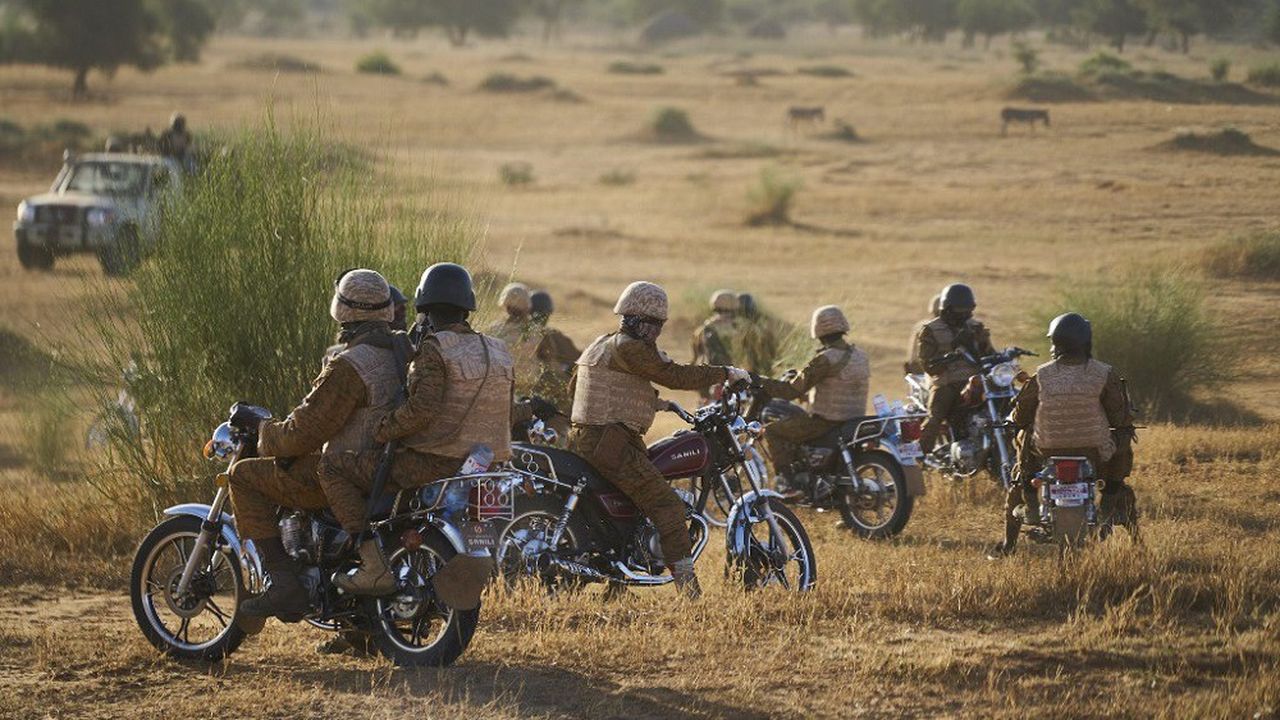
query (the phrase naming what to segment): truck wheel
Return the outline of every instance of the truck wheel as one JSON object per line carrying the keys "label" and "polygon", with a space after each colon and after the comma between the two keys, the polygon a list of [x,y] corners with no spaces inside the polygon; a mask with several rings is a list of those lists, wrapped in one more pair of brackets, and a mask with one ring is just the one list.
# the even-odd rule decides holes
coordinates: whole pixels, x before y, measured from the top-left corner
{"label": "truck wheel", "polygon": [[105,274],[109,276],[121,276],[126,275],[137,267],[141,261],[141,251],[137,229],[133,227],[126,227],[121,230],[113,245],[103,246],[98,249],[98,258]]}
{"label": "truck wheel", "polygon": [[25,270],[47,271],[51,270],[55,260],[52,251],[46,247],[33,245],[20,241],[17,246],[17,252],[20,264]]}

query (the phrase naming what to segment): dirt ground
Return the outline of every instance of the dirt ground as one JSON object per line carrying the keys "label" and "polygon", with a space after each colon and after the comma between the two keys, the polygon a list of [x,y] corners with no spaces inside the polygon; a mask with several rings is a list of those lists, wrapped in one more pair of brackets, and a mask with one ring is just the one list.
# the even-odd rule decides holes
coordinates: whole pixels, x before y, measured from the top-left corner
{"label": "dirt ground", "polygon": [[[676,358],[688,357],[687,331],[717,286],[752,291],[773,311],[798,324],[819,304],[842,303],[873,362],[873,391],[902,397],[900,369],[910,329],[941,285],[963,279],[974,285],[997,344],[1045,348],[1033,317],[1065,283],[1123,268],[1192,273],[1205,246],[1276,225],[1277,160],[1154,151],[1183,127],[1239,127],[1261,145],[1280,148],[1275,105],[1178,105],[1141,101],[1054,104],[1050,129],[1000,131],[998,115],[1016,66],[1000,45],[990,53],[812,33],[779,46],[707,41],[644,57],[665,67],[662,75],[638,77],[607,74],[610,61],[631,56],[618,39],[577,37],[549,49],[529,41],[487,42],[455,51],[433,37],[410,42],[217,38],[198,65],[91,78],[92,102],[69,103],[70,75],[37,68],[0,67],[0,115],[25,124],[72,117],[100,132],[161,126],[177,108],[197,127],[233,128],[260,122],[270,107],[281,121],[319,119],[335,137],[371,152],[406,197],[430,188],[483,218],[485,266],[555,293],[559,325],[582,344],[614,322],[608,309],[624,284],[641,277],[667,285],[680,316],[661,342]],[[698,605],[679,603],[664,589],[605,605],[593,594],[551,602],[525,594],[489,598],[476,640],[455,669],[401,672],[377,660],[317,656],[318,630],[274,625],[223,664],[207,667],[159,658],[136,630],[124,589],[128,549],[102,550],[87,536],[0,565],[0,717],[400,717],[409,712],[430,717],[1276,717],[1280,702],[1280,511],[1279,372],[1275,363],[1278,284],[1216,279],[1209,299],[1242,372],[1222,393],[1267,420],[1262,427],[1239,429],[1153,427],[1139,444],[1136,486],[1148,519],[1141,548],[1122,537],[1062,566],[1046,548],[1031,548],[1007,564],[989,564],[980,551],[998,532],[999,496],[984,484],[954,489],[934,480],[902,538],[889,544],[854,543],[828,514],[802,512],[817,545],[821,586],[803,599],[771,593],[748,596],[722,583],[715,541],[698,567],[710,590]],[[0,253],[0,327],[47,347],[75,346],[75,319],[100,273],[92,257],[61,261],[51,274],[28,274],[8,250]],[[0,391],[0,536],[13,543],[23,507],[54,514],[77,480],[41,476],[31,468],[25,396],[4,385]],[[766,167],[801,182],[790,228],[745,228],[749,190]],[[1245,68],[1260,51],[1204,43],[1190,57],[1140,49],[1128,55],[1139,67],[1203,77],[1210,57],[1227,55]],[[671,145],[648,143],[640,132],[651,114],[664,105],[684,108],[705,142]],[[578,96],[489,94],[476,86],[497,71],[549,77]],[[819,105],[857,128],[861,144],[824,139],[831,127],[791,129],[784,120],[790,105]],[[0,166],[0,207],[46,188],[58,162],[42,167]],[[297,75],[237,69],[236,62],[268,50],[321,63],[323,74]],[[406,69],[401,78],[354,74],[355,58],[380,46]],[[529,163],[535,182],[515,189],[498,180],[506,163]],[[853,78],[825,79],[793,72],[814,63],[847,66]],[[1071,71],[1087,54],[1048,47],[1047,66]],[[745,87],[727,73],[749,69],[783,71]],[[609,173],[635,176],[625,185],[600,182]],[[445,75],[448,86],[421,82],[432,71]]]}

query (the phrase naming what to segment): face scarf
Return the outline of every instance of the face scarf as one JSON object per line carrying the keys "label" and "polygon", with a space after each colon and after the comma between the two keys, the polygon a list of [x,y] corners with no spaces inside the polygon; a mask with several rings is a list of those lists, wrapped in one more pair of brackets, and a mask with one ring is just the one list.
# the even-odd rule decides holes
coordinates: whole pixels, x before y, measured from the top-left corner
{"label": "face scarf", "polygon": [[655,319],[637,315],[630,315],[622,317],[621,330],[631,338],[653,342],[660,336],[665,321]]}

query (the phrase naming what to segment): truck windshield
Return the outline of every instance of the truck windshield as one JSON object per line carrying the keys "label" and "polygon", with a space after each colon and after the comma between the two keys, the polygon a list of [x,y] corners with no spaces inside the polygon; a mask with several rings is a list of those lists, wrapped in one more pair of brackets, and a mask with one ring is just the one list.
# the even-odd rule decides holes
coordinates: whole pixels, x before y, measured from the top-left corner
{"label": "truck windshield", "polygon": [[142,193],[148,169],[148,165],[137,163],[96,161],[76,163],[64,185],[64,191],[73,191],[104,195],[136,196]]}

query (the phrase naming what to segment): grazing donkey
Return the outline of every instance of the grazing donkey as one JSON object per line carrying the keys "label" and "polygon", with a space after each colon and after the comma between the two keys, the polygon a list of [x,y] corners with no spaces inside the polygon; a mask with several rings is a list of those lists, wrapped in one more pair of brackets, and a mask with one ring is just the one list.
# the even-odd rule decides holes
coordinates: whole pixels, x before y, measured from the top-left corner
{"label": "grazing donkey", "polygon": [[1049,110],[1006,107],[1001,110],[1002,130],[1002,136],[1006,135],[1010,123],[1019,122],[1027,123],[1034,133],[1035,122],[1041,121],[1047,129],[1050,125]]}
{"label": "grazing donkey", "polygon": [[796,130],[801,124],[816,125],[825,122],[825,110],[824,106],[805,107],[803,106],[791,106],[788,110],[787,121],[792,130]]}

